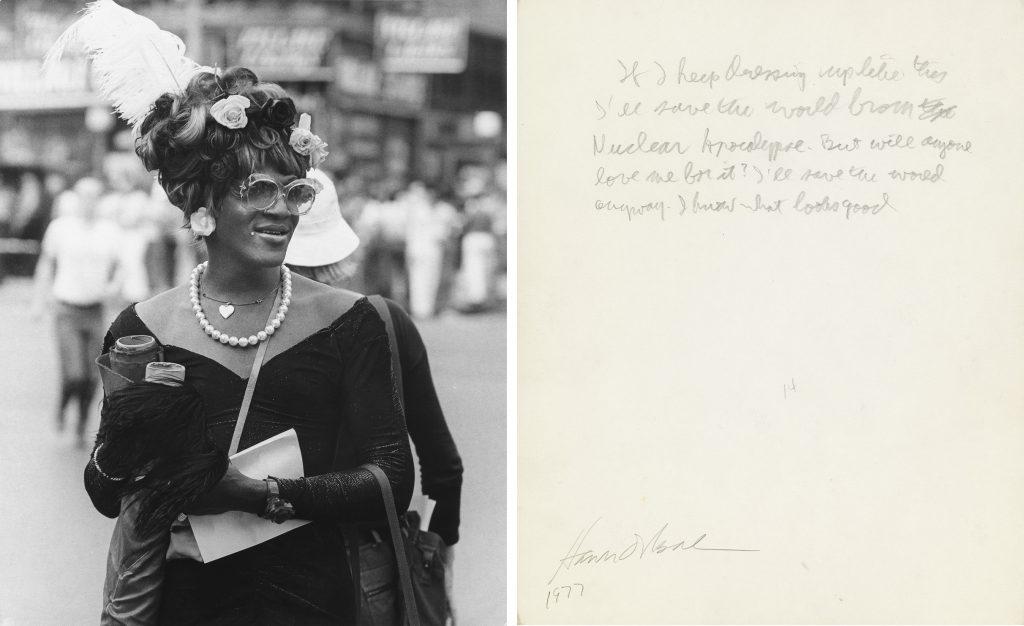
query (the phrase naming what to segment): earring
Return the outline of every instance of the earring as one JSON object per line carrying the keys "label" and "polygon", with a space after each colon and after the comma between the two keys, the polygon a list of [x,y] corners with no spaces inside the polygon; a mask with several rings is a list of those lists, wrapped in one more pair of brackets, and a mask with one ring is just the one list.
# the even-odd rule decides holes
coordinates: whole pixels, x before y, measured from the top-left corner
{"label": "earring", "polygon": [[251,237],[255,236],[255,232],[253,231],[251,231],[250,234]]}

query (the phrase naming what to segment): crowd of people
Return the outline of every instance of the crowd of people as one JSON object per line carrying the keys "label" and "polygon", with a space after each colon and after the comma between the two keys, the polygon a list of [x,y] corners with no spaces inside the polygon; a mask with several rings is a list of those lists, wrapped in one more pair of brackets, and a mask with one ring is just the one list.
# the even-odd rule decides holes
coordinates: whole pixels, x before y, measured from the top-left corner
{"label": "crowd of people", "polygon": [[343,216],[352,224],[361,241],[360,249],[352,261],[353,286],[367,293],[381,293],[406,305],[415,318],[424,319],[448,310],[471,312],[486,310],[503,298],[503,284],[506,212],[504,190],[499,182],[471,183],[460,185],[461,189],[440,191],[419,181],[414,181],[403,188],[389,189],[385,184],[371,185],[369,191],[364,191],[358,181],[343,180],[339,187]]}
{"label": "crowd of people", "polygon": [[[358,236],[359,249],[346,260],[340,285],[363,293],[377,293],[398,301],[419,320],[450,312],[470,313],[494,309],[504,301],[506,209],[503,177],[490,168],[482,176],[477,168],[467,168],[455,185],[447,185],[445,191],[417,180],[403,185],[388,180],[366,184],[360,176],[326,176],[337,188],[342,217]],[[38,241],[47,227],[46,218],[77,217],[84,213],[114,229],[122,243],[109,297],[111,305],[139,301],[182,282],[205,254],[182,225],[181,216],[152,178],[123,164],[105,168],[104,178],[84,177],[67,189],[60,175],[46,177],[45,192],[27,193],[43,185],[34,173],[23,174],[28,192],[6,185],[0,194],[0,235]],[[83,189],[101,189],[94,209],[84,210],[81,205],[91,203]]]}

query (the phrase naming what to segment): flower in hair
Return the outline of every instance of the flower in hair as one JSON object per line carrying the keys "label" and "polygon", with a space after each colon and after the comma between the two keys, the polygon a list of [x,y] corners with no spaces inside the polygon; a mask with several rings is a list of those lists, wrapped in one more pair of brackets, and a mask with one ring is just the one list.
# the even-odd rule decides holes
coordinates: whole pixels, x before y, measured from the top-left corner
{"label": "flower in hair", "polygon": [[301,155],[310,157],[311,168],[316,168],[324,159],[328,153],[326,149],[327,144],[318,136],[314,134],[310,131],[311,117],[306,113],[301,114],[298,126],[294,128],[289,139],[289,143],[294,150]]}
{"label": "flower in hair", "polygon": [[301,155],[308,156],[313,149],[314,141],[317,137],[310,130],[311,118],[308,113],[301,114],[298,126],[292,130],[289,141],[290,146]]}
{"label": "flower in hair", "polygon": [[217,122],[230,129],[235,129],[244,128],[248,122],[245,110],[251,104],[249,99],[243,96],[237,95],[231,95],[226,98],[216,102],[211,106],[210,113]]}
{"label": "flower in hair", "polygon": [[207,207],[201,207],[192,213],[189,219],[191,229],[195,235],[206,237],[210,235],[216,229],[216,221]]}
{"label": "flower in hair", "polygon": [[316,169],[325,159],[328,154],[327,148],[327,144],[318,137],[315,137],[315,143],[313,149],[310,154],[310,163],[311,169]]}
{"label": "flower in hair", "polygon": [[290,127],[294,122],[295,112],[295,108],[290,100],[280,99],[270,99],[261,108],[262,117],[265,124],[282,128]]}

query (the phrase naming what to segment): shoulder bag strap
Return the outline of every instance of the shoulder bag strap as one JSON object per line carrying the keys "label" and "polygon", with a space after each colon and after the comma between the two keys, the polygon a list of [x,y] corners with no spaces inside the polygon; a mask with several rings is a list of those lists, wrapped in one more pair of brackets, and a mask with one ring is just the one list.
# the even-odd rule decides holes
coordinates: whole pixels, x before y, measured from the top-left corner
{"label": "shoulder bag strap", "polygon": [[385,324],[389,340],[391,356],[391,362],[397,388],[399,402],[404,414],[404,390],[402,378],[402,372],[399,351],[395,329],[392,316],[386,302],[382,296],[378,295],[368,296],[369,301],[375,307]]}
{"label": "shoulder bag strap", "polygon": [[[391,314],[386,302],[381,295],[372,295],[367,298],[377,311],[385,325],[389,342],[391,358],[391,367],[395,381],[399,403],[404,413],[404,393],[397,341]],[[353,525],[345,525],[346,540],[349,544],[349,561],[355,588],[355,604],[358,610],[361,604],[359,549],[359,541]],[[364,465],[378,481],[383,493],[391,494],[390,485],[377,465]],[[415,601],[411,593],[411,579],[408,591],[404,585],[402,587],[406,605]],[[389,521],[394,509],[393,496],[385,496],[384,500],[389,512]],[[408,569],[403,550],[401,553],[396,552],[396,562]],[[396,521],[395,527],[391,528],[392,537],[400,537]],[[417,621],[412,624],[418,624],[418,613]],[[393,514],[397,518],[397,511]]]}
{"label": "shoulder bag strap", "polygon": [[387,515],[398,570],[402,593],[402,603],[405,613],[407,626],[420,626],[419,614],[412,586],[411,574],[403,540],[403,536],[399,527],[398,517],[393,494],[390,483],[383,471],[375,464],[365,464],[361,466],[371,472],[377,481],[382,494]]}
{"label": "shoulder bag strap", "polygon": [[[259,344],[248,380],[228,451],[228,456],[234,455],[238,450],[242,433],[260,370],[266,354],[268,345],[272,336],[270,336]],[[267,322],[268,326],[276,314],[281,295],[280,290],[273,304]]]}

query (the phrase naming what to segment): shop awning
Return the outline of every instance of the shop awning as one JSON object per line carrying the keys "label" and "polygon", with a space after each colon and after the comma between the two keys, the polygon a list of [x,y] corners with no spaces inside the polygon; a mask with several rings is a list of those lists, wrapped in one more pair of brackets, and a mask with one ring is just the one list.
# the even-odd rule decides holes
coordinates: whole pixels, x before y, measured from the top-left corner
{"label": "shop awning", "polygon": [[0,94],[0,112],[21,111],[53,111],[83,109],[93,106],[104,104],[97,94],[89,92],[82,93],[57,93]]}

